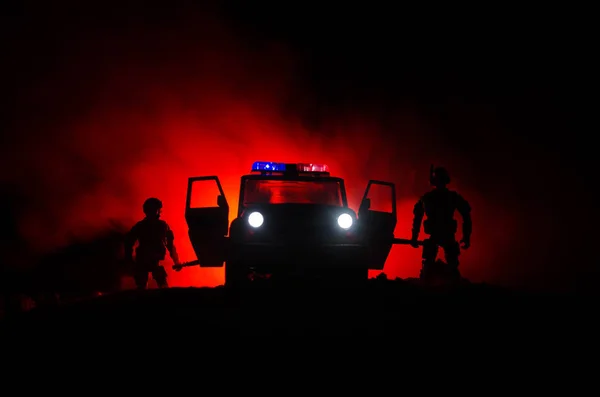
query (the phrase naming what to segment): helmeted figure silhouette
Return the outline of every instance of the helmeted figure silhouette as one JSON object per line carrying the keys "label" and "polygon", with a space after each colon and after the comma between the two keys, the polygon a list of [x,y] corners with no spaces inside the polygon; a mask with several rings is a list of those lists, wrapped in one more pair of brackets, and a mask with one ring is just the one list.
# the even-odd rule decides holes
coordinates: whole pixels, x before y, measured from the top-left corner
{"label": "helmeted figure silhouette", "polygon": [[174,243],[174,235],[168,224],[160,218],[162,207],[162,202],[156,198],[148,198],[143,205],[143,211],[147,217],[135,224],[127,235],[125,241],[125,259],[132,262],[133,248],[136,242],[139,242],[136,252],[136,259],[133,268],[135,281],[138,289],[146,289],[150,272],[152,276],[160,288],[164,288],[168,287],[167,278],[167,274],[163,266],[158,263],[165,258],[167,249],[176,266],[180,263]]}
{"label": "helmeted figure silhouette", "polygon": [[445,168],[432,166],[430,173],[430,182],[435,188],[422,196],[415,205],[413,211],[414,215],[412,229],[412,246],[416,248],[422,221],[425,214],[427,218],[423,223],[424,232],[430,236],[423,243],[421,279],[429,279],[440,271],[439,264],[436,260],[439,246],[443,248],[450,278],[460,278],[459,265],[460,246],[455,237],[457,230],[457,222],[454,218],[454,214],[457,210],[463,219],[462,233],[463,237],[461,241],[463,249],[468,249],[470,245],[470,239],[472,231],[471,208],[468,202],[458,193],[449,189],[445,186],[450,183],[450,176]]}

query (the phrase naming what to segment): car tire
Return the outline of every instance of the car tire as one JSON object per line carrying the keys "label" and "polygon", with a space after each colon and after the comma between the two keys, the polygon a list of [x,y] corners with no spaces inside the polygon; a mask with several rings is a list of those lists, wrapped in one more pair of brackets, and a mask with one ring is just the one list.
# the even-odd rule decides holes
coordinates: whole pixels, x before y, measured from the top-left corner
{"label": "car tire", "polygon": [[249,277],[249,271],[247,267],[243,264],[239,262],[226,262],[225,267],[225,287],[232,288],[238,288],[246,286],[250,282]]}

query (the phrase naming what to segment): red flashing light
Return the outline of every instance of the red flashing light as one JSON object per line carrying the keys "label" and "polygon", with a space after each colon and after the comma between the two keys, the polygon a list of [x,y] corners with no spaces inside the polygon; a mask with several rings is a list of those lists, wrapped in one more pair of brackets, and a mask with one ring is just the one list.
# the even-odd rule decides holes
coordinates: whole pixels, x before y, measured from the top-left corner
{"label": "red flashing light", "polygon": [[300,163],[296,166],[298,167],[298,171],[303,172],[323,172],[327,173],[331,171],[329,171],[329,167],[325,164]]}

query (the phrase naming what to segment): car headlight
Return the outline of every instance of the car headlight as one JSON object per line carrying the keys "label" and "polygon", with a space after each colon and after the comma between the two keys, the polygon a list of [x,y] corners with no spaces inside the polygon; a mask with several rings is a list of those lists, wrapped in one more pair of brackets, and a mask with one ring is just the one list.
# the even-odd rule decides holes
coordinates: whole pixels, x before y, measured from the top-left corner
{"label": "car headlight", "polygon": [[338,225],[343,229],[347,230],[348,229],[352,226],[353,222],[352,216],[348,214],[345,213],[338,216],[337,221]]}
{"label": "car headlight", "polygon": [[250,226],[256,228],[260,227],[263,223],[264,219],[263,215],[259,212],[252,212],[248,217],[248,222]]}

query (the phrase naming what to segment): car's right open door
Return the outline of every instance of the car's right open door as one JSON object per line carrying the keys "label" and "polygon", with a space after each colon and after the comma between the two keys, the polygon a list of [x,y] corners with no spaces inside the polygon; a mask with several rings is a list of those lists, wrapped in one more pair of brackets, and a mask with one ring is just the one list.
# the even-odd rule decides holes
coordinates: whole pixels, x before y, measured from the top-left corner
{"label": "car's right open door", "polygon": [[358,218],[362,235],[370,249],[369,264],[369,269],[378,270],[383,270],[384,265],[393,245],[394,232],[397,221],[395,183],[374,180],[370,180],[367,185],[358,213]]}
{"label": "car's right open door", "polygon": [[188,227],[188,234],[197,258],[201,267],[222,267],[226,258],[227,246],[227,237],[229,225],[229,207],[218,177],[214,176],[189,177],[187,191],[185,216]]}

